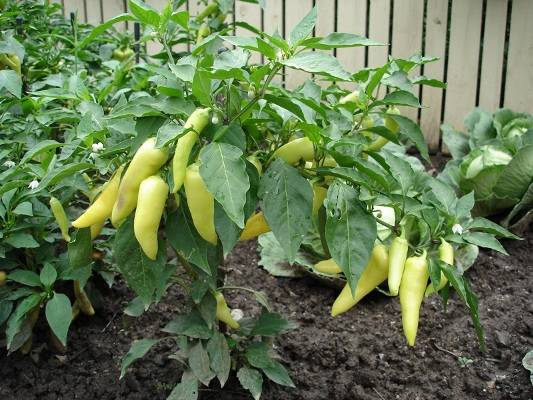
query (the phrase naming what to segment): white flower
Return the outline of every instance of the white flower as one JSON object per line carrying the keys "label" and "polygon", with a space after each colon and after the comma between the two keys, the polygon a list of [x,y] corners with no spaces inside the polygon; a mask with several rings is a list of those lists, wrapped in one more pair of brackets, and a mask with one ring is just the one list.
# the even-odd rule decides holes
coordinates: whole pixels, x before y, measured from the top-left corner
{"label": "white flower", "polygon": [[103,150],[104,148],[104,147],[103,143],[100,142],[92,144],[92,152],[94,153],[98,153],[98,152]]}
{"label": "white flower", "polygon": [[28,186],[28,188],[32,189],[32,190],[37,188],[39,185],[39,180],[38,182],[35,178],[34,180],[32,180]]}
{"label": "white flower", "polygon": [[240,309],[232,309],[230,315],[231,313],[231,317],[236,321],[237,321],[241,320],[244,316],[244,314],[242,310]]}
{"label": "white flower", "polygon": [[16,166],[15,162],[11,161],[12,160],[8,160],[4,162],[3,165],[4,166],[8,168],[12,168]]}
{"label": "white flower", "polygon": [[452,232],[455,234],[461,235],[463,233],[463,229],[461,225],[459,224],[454,224],[452,227]]}

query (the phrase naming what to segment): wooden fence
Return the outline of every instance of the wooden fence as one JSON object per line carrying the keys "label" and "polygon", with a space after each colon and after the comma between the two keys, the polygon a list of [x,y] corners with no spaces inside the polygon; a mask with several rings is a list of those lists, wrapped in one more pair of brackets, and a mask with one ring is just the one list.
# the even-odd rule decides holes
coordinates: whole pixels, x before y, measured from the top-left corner
{"label": "wooden fence", "polygon": [[[439,57],[440,61],[423,66],[421,74],[448,82],[447,90],[425,87],[418,89],[424,109],[409,113],[410,118],[418,119],[432,151],[438,150],[441,145],[439,125],[444,121],[462,130],[464,116],[476,105],[490,112],[502,107],[533,113],[533,20],[533,0],[266,0],[266,9],[261,11],[260,6],[236,0],[234,18],[258,26],[270,34],[276,30],[287,36],[295,24],[316,4],[318,8],[318,20],[314,34],[322,36],[334,31],[357,33],[390,45],[365,49],[337,49],[336,55],[347,70],[352,72],[360,68],[377,66],[384,63],[388,56],[407,57],[417,52]],[[127,11],[127,0],[55,0],[62,2],[66,14],[77,10],[79,19],[95,24]],[[308,74],[291,70],[285,77],[287,87],[296,87]],[[186,7],[193,16],[202,7],[197,0],[188,0]],[[146,0],[159,10],[166,4],[166,0]],[[252,35],[248,31],[238,28],[237,34]],[[125,24],[119,29],[132,29]]]}

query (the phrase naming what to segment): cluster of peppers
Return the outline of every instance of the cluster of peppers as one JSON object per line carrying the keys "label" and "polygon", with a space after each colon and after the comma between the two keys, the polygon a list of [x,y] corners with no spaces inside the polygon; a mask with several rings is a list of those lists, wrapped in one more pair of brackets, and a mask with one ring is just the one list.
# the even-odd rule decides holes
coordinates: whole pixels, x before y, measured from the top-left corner
{"label": "cluster of peppers", "polygon": [[6,68],[12,69],[14,71],[20,76],[21,76],[21,66],[22,64],[20,59],[17,54],[11,53],[0,53],[0,70]]}
{"label": "cluster of peppers", "polygon": [[[364,297],[387,279],[390,296],[399,296],[401,307],[403,331],[409,345],[414,346],[418,328],[420,309],[424,298],[444,288],[447,283],[446,277],[441,273],[440,284],[435,288],[430,282],[428,286],[429,274],[427,255],[427,251],[423,250],[421,255],[408,257],[409,244],[403,233],[393,239],[389,249],[384,244],[378,244],[374,246],[368,263],[359,279],[354,294],[347,283],[333,304],[331,310],[332,316],[336,316],[349,310],[353,307]],[[454,265],[454,250],[452,245],[441,238],[441,243],[438,248],[439,259],[449,265]],[[337,274],[343,272],[333,259],[318,262],[315,266],[316,271],[327,274]]]}
{"label": "cluster of peppers", "polygon": [[[169,158],[169,151],[166,147],[158,148],[154,137],[147,139],[138,149],[127,168],[120,165],[107,183],[89,193],[90,205],[81,216],[71,223],[74,228],[91,228],[91,238],[95,239],[100,233],[108,217],[114,227],[118,228],[127,217],[134,211],[134,234],[144,254],[150,259],[155,260],[158,253],[158,231],[169,193],[169,186],[159,174],[160,169],[166,164]],[[208,190],[199,172],[198,162],[188,165],[191,152],[198,139],[199,135],[208,124],[210,109],[199,108],[192,113],[184,125],[185,134],[178,139],[172,161],[173,179],[172,193],[176,193],[183,186],[186,195],[188,208],[194,225],[200,236],[209,243],[216,245],[218,240],[214,222],[214,197]],[[270,230],[261,212],[256,212],[249,218],[239,240],[249,240]],[[51,210],[57,221],[64,239],[70,242],[68,218],[62,205],[57,199],[52,197],[50,201]],[[217,301],[216,318],[234,329],[240,328],[238,322],[232,317],[222,293],[218,292],[214,294]],[[74,287],[78,297],[85,297],[82,289]]]}

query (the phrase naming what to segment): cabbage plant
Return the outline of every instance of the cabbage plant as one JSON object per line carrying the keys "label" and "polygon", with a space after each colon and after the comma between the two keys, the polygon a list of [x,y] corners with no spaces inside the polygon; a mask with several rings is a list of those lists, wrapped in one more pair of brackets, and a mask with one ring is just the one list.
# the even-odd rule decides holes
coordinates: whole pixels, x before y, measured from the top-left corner
{"label": "cabbage plant", "polygon": [[501,220],[503,225],[513,225],[533,210],[533,116],[525,113],[517,113],[507,109],[502,109],[493,114],[475,108],[465,119],[466,132],[457,131],[447,124],[442,125],[444,143],[448,146],[453,159],[446,166],[439,178],[452,184],[462,195],[474,191],[475,199],[474,213],[479,216],[492,216]]}

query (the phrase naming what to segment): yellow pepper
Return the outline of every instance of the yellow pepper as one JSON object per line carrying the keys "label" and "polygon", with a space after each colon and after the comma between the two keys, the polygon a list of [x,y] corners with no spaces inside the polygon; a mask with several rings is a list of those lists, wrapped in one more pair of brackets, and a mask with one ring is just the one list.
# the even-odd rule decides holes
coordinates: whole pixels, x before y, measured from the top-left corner
{"label": "yellow pepper", "polygon": [[50,197],[50,207],[55,218],[61,231],[61,233],[65,241],[70,242],[70,237],[68,232],[69,228],[69,221],[64,209],[60,201],[54,197]]}
{"label": "yellow pepper", "polygon": [[395,237],[392,242],[389,254],[389,266],[388,285],[390,294],[394,296],[398,295],[408,251],[408,243],[405,237],[405,233],[403,230],[401,236]]}
{"label": "yellow pepper", "polygon": [[239,329],[240,325],[237,321],[234,320],[232,316],[229,308],[222,293],[216,292],[215,296],[217,305],[216,308],[216,319],[224,323],[233,329]]}
{"label": "yellow pepper", "polygon": [[202,238],[215,246],[219,240],[215,229],[214,218],[214,197],[208,190],[199,172],[199,165],[196,163],[189,166],[186,170],[184,182],[184,186],[187,199],[187,204],[195,227]]}
{"label": "yellow pepper", "polygon": [[306,137],[302,137],[291,141],[285,144],[279,148],[274,152],[274,156],[282,159],[289,164],[294,165],[300,162],[300,160],[308,161],[312,161],[314,158],[314,146],[310,139]]}
{"label": "yellow pepper", "polygon": [[[441,239],[441,243],[438,248],[439,254],[439,259],[449,265],[454,265],[454,250],[452,245],[442,238]],[[440,283],[435,291],[434,285],[430,283],[427,288],[425,294],[425,298],[434,293],[438,292],[444,288],[448,281],[445,275],[441,271]]]}
{"label": "yellow pepper", "polygon": [[255,213],[247,220],[244,228],[240,236],[239,240],[244,241],[256,238],[260,235],[272,231],[266,220],[262,211],[260,211]]}
{"label": "yellow pepper", "polygon": [[161,177],[154,175],[143,180],[140,186],[137,205],[134,222],[134,230],[135,236],[141,247],[148,258],[155,260],[157,256],[158,248],[158,231],[160,222],[165,206],[169,190],[168,186]]}
{"label": "yellow pepper", "polygon": [[118,227],[129,214],[135,209],[137,202],[139,187],[142,181],[148,177],[158,172],[161,167],[165,164],[168,158],[168,151],[165,149],[159,149],[155,147],[156,142],[155,138],[148,138],[138,150],[134,156],[120,183],[116,201],[113,208],[111,218],[114,226]]}

